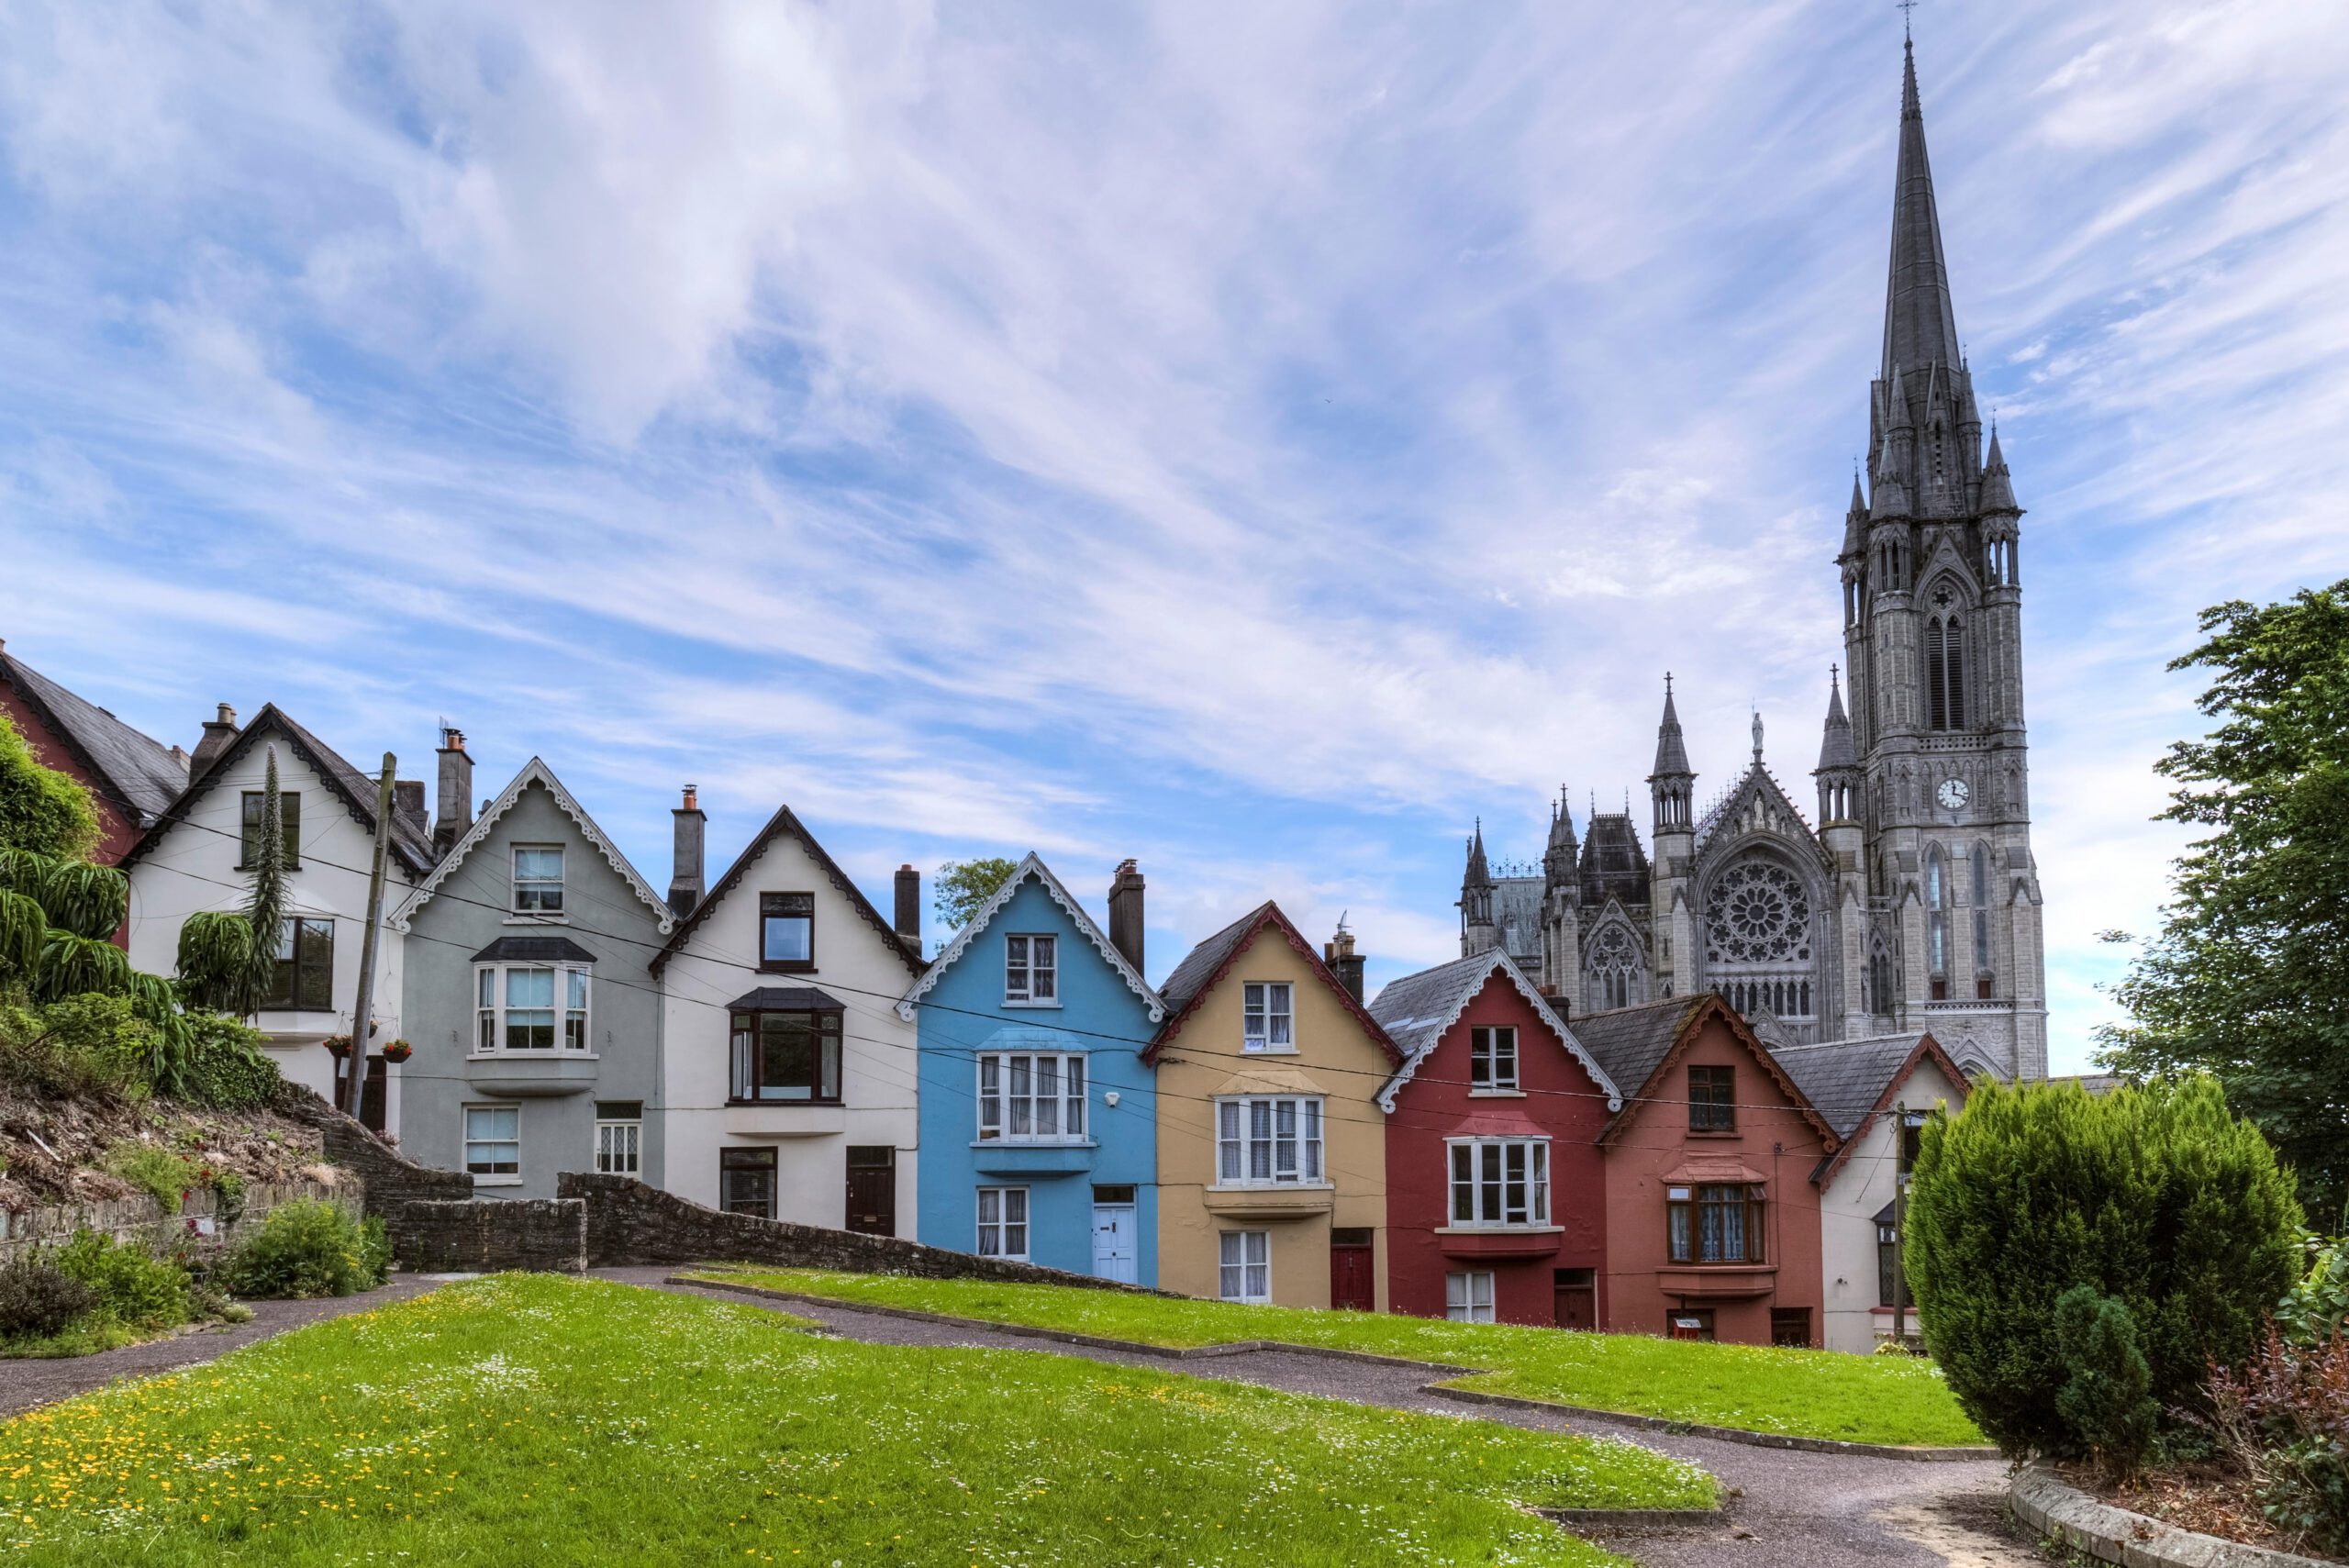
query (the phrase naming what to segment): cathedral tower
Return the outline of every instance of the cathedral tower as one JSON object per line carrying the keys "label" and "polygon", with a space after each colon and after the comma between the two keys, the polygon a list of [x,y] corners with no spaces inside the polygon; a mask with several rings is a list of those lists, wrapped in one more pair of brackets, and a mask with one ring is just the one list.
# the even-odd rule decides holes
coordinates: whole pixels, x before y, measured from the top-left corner
{"label": "cathedral tower", "polygon": [[[1911,49],[1906,54],[1882,356],[1870,393],[1869,494],[1854,490],[1841,556],[1859,797],[1849,812],[1830,813],[1828,791],[1851,778],[1840,757],[1821,756],[1822,828],[1856,817],[1866,894],[1866,929],[1845,944],[1845,1021],[1879,1029],[1928,1027],[1965,1066],[1985,1065],[2008,1077],[2045,1075],[2045,1008],[2039,888],[2030,844],[2020,623],[2019,508],[1995,429],[1984,459],[1983,427],[1954,322]],[[1827,751],[1836,746],[1831,709]]]}

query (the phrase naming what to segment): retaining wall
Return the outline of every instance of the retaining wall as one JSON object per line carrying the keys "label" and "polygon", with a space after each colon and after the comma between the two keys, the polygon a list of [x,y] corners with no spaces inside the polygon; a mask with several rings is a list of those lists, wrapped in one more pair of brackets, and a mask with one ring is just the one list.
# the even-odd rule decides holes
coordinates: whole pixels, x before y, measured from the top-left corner
{"label": "retaining wall", "polygon": [[362,1212],[364,1205],[364,1183],[354,1173],[329,1184],[308,1181],[250,1184],[244,1192],[242,1208],[231,1218],[223,1215],[219,1194],[200,1188],[184,1195],[179,1214],[166,1214],[159,1201],[144,1194],[120,1199],[42,1207],[15,1215],[0,1209],[0,1265],[28,1252],[60,1246],[83,1229],[106,1235],[119,1242],[139,1242],[160,1253],[179,1252],[199,1262],[231,1249],[260,1225],[269,1212],[284,1203],[324,1198]]}

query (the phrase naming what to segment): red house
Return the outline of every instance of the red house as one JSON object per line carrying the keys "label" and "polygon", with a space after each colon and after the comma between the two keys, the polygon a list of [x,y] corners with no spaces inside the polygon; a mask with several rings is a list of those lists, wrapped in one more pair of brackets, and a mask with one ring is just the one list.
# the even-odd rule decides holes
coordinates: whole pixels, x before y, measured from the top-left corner
{"label": "red house", "polygon": [[1369,1011],[1407,1055],[1377,1096],[1386,1118],[1389,1298],[1393,1310],[1429,1317],[1593,1329],[1606,1320],[1604,1266],[1608,1224],[1603,1162],[1597,1140],[1623,1102],[1608,1073],[1581,1047],[1520,966],[1497,949],[1395,981],[1382,991]]}
{"label": "red house", "polygon": [[1605,1272],[1606,1327],[1618,1330],[1757,1344],[1819,1345],[1823,1286],[1820,1195],[1813,1178],[1842,1141],[1742,1018],[1715,993],[1706,993],[1585,1016],[1575,1022],[1574,1034],[1626,1095],[1598,1140],[1604,1153],[1608,1251]]}
{"label": "red house", "polygon": [[118,862],[169,807],[189,783],[189,758],[177,748],[164,746],[23,663],[0,645],[0,707],[44,765],[69,775],[91,789],[102,830],[92,859],[106,865]]}

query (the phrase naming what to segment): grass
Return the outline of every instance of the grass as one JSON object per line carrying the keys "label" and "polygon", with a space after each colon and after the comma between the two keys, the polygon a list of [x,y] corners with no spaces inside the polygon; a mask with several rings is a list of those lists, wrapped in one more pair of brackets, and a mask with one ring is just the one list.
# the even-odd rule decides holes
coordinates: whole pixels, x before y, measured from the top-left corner
{"label": "grass", "polygon": [[1272,1340],[1491,1370],[1464,1385],[1558,1403],[1755,1431],[1907,1446],[1979,1445],[1987,1440],[1965,1417],[1933,1365],[1921,1358],[1862,1356],[1829,1351],[1674,1341],[1644,1336],[1562,1332],[1552,1329],[1454,1323],[1395,1315],[1247,1306],[1057,1286],[732,1267],[696,1271],[703,1276],[839,1299],[1186,1348],[1252,1340]]}
{"label": "grass", "polygon": [[723,1561],[818,1564],[1410,1563],[1612,1564],[1617,1561],[1516,1507],[1703,1507],[1715,1497],[1703,1472],[1633,1445],[1530,1432],[1485,1421],[1413,1415],[1048,1354],[874,1346],[807,1335],[763,1308],[583,1280],[504,1274],[264,1340],[202,1369],[117,1387],[0,1423],[0,1544],[44,1564],[315,1564],[384,1560],[484,1565]]}

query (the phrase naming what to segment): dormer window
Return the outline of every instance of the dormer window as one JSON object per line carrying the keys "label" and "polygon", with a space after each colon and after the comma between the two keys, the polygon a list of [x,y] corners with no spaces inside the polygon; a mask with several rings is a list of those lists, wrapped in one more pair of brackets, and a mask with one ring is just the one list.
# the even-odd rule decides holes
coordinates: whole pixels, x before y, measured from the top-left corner
{"label": "dormer window", "polygon": [[563,912],[563,849],[560,846],[518,846],[513,850],[512,909],[517,914],[544,917],[560,917]]}
{"label": "dormer window", "polygon": [[1052,934],[1011,935],[1006,938],[1005,1003],[1013,1006],[1057,1006],[1057,938]]}

